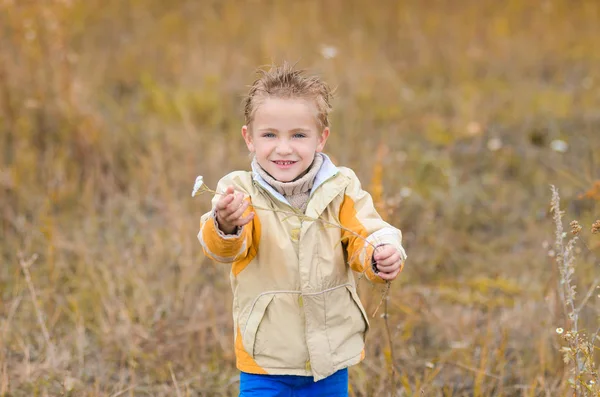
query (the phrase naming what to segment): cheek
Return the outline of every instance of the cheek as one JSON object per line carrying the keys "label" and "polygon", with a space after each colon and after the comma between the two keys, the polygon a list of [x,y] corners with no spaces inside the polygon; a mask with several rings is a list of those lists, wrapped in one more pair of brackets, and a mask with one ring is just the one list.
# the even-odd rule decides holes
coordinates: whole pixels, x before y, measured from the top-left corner
{"label": "cheek", "polygon": [[262,142],[259,144],[255,145],[255,150],[257,154],[261,154],[266,155],[272,151],[272,149],[273,145],[268,143]]}
{"label": "cheek", "polygon": [[314,153],[317,151],[319,143],[317,140],[313,140],[315,141],[307,142],[307,144],[303,145],[303,149],[302,147],[303,152],[309,154]]}

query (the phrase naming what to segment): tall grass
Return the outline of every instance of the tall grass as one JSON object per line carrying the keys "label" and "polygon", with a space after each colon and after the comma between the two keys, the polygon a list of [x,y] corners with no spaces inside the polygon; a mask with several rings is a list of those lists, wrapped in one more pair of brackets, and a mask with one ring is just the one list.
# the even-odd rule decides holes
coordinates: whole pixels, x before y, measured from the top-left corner
{"label": "tall grass", "polygon": [[[600,349],[596,345],[600,339],[600,321],[595,331],[588,332],[581,328],[580,319],[583,315],[583,311],[588,309],[587,304],[592,296],[597,293],[600,288],[600,276],[596,276],[582,299],[577,296],[576,267],[577,256],[576,251],[577,244],[582,237],[583,228],[576,219],[570,222],[572,237],[565,243],[567,234],[564,230],[562,220],[564,213],[560,207],[560,199],[558,189],[552,185],[552,194],[551,207],[556,228],[555,247],[553,254],[556,258],[560,274],[558,290],[566,317],[567,331],[560,327],[556,329],[557,334],[564,335],[565,345],[560,349],[563,355],[563,359],[568,369],[568,382],[577,396],[584,395],[600,395],[600,375],[597,367],[596,350]],[[600,220],[596,220],[590,228],[592,234],[600,233]],[[600,311],[596,309],[596,316],[600,319]],[[582,240],[584,247],[589,251],[587,244]],[[600,294],[596,295],[600,298]]]}
{"label": "tall grass", "polygon": [[[4,0],[0,10],[0,396],[65,395],[111,396],[122,395],[236,395],[237,382],[232,343],[228,270],[205,259],[195,238],[199,217],[209,205],[188,195],[195,176],[202,173],[208,186],[233,169],[249,169],[249,160],[238,130],[242,123],[241,100],[257,66],[287,59],[320,74],[338,89],[327,150],[337,163],[353,167],[389,221],[403,230],[410,261],[390,292],[387,317],[395,351],[389,350],[383,318],[373,318],[365,363],[351,369],[352,396],[389,395],[391,367],[396,369],[396,395],[556,396],[572,392],[572,362],[563,363],[566,331],[573,330],[562,300],[547,185],[559,186],[566,215],[590,226],[600,213],[600,96],[599,3],[592,1],[383,1],[378,3],[348,0],[282,2],[115,0],[26,1]],[[576,281],[582,300],[597,276],[598,237],[589,233],[581,237],[590,249],[577,252]],[[578,313],[578,326],[590,334],[597,328],[598,298],[594,292]],[[369,314],[376,310],[381,295],[365,285],[360,290]]]}

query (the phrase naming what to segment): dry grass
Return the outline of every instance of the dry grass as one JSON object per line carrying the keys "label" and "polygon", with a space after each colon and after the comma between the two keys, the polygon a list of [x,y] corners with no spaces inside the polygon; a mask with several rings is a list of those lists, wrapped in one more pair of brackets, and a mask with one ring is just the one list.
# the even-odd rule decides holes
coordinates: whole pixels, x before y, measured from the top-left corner
{"label": "dry grass", "polygon": [[[391,365],[396,367],[397,396],[552,396],[568,394],[570,370],[559,349],[566,343],[554,330],[570,327],[559,292],[560,272],[549,252],[554,240],[548,185],[559,186],[567,221],[577,218],[587,231],[600,213],[600,45],[600,3],[591,0],[507,1],[444,0],[363,2],[356,0],[278,2],[219,0],[194,1],[2,0],[0,12],[0,396],[115,396],[154,395],[235,396],[237,385],[233,357],[228,270],[203,258],[195,236],[199,218],[209,204],[188,196],[196,174],[202,174],[210,187],[228,171],[250,166],[239,131],[242,122],[241,99],[255,66],[288,59],[321,74],[337,88],[328,151],[338,163],[354,167],[390,221],[403,229],[410,259],[400,280],[392,287],[388,310],[395,351],[389,352],[382,318],[374,319],[365,364],[351,368],[352,396],[376,396],[389,394]],[[588,233],[580,237],[590,249],[578,252],[574,280],[580,291],[587,291],[598,273],[599,236]],[[599,300],[594,294],[579,313],[578,326],[591,334],[598,324]],[[379,294],[362,285],[361,294],[370,314],[379,302]],[[565,153],[557,140],[569,143]]]}

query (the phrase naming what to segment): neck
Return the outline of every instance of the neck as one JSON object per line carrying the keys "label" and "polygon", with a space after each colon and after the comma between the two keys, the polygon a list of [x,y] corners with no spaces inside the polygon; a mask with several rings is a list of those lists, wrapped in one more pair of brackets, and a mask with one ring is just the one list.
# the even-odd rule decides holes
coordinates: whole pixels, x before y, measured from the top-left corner
{"label": "neck", "polygon": [[262,168],[258,163],[255,158],[253,159],[254,167],[263,179],[273,187],[278,192],[288,199],[292,205],[296,206],[291,202],[290,198],[293,196],[300,196],[305,197],[304,203],[297,207],[302,209],[305,205],[313,185],[315,177],[323,163],[323,157],[320,153],[316,153],[312,164],[299,176],[291,182],[282,182],[275,179]]}

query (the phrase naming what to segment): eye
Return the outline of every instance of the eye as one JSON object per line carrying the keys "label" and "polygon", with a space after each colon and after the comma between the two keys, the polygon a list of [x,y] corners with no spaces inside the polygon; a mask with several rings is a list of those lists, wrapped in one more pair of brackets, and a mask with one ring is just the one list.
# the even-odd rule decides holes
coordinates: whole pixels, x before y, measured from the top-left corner
{"label": "eye", "polygon": [[262,134],[262,137],[269,138],[275,137],[275,134],[271,132],[267,132]]}
{"label": "eye", "polygon": [[306,136],[306,134],[302,133],[297,133],[292,136],[295,138],[305,138]]}

